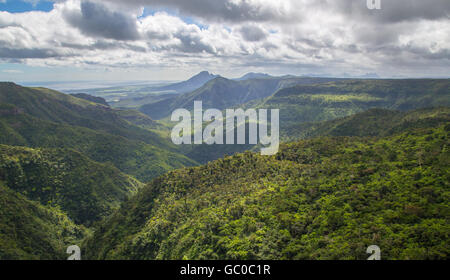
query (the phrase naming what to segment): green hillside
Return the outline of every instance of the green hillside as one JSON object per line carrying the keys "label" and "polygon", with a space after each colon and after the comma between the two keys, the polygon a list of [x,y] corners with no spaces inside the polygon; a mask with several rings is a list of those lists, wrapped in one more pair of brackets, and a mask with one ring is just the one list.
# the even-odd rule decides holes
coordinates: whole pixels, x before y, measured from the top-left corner
{"label": "green hillside", "polygon": [[147,181],[172,169],[195,165],[196,163],[178,152],[178,148],[168,139],[143,127],[139,127],[133,124],[142,120],[144,125],[150,125],[150,120],[142,118],[138,113],[117,111],[102,105],[90,103],[84,100],[48,90],[24,88],[13,84],[3,83],[0,88],[0,112],[0,144],[15,146],[25,146],[35,148],[66,148],[76,150],[86,155],[93,160],[103,163],[110,162],[123,172],[135,176],[138,180]]}
{"label": "green hillside", "polygon": [[98,97],[83,93],[78,93],[76,94],[70,94],[71,96],[82,99],[92,102],[107,106],[109,106],[105,99],[101,97]]}
{"label": "green hillside", "polygon": [[265,157],[249,152],[215,161],[204,166],[173,171],[160,177],[149,184],[136,196],[124,204],[119,211],[97,228],[93,236],[83,244],[89,258],[102,259],[367,259],[366,248],[374,243],[381,248],[383,259],[446,259],[450,252],[449,165],[448,136],[450,129],[448,123],[428,128],[411,127],[398,134],[383,138],[325,137],[283,145],[277,156]]}
{"label": "green hillside", "polygon": [[141,187],[142,183],[123,173],[110,164],[101,164],[94,162],[85,156],[73,150],[57,149],[42,149],[36,150],[28,148],[0,145],[0,178],[9,188],[22,194],[31,200],[37,201],[44,205],[59,207],[75,222],[79,224],[84,224],[88,226],[104,217],[109,215],[115,209],[119,207],[120,203],[132,195]]}
{"label": "green hillside", "polygon": [[0,189],[1,193],[0,242],[0,259],[62,259],[67,258],[65,251],[68,245],[78,244],[87,232],[87,228],[107,217],[143,185],[131,175],[145,181],[165,173],[169,170],[197,164],[178,152],[178,148],[162,135],[161,128],[165,128],[139,112],[115,110],[107,106],[46,89],[21,87],[12,83],[0,83]]}
{"label": "green hillside", "polygon": [[[301,122],[288,126],[282,127],[280,131],[281,142],[289,142],[296,141],[300,139],[308,139],[321,136],[358,136],[362,137],[366,136],[375,137],[388,136],[402,131],[409,128],[424,128],[447,123],[450,119],[450,109],[447,107],[421,109],[404,112],[384,109],[373,109],[345,117],[323,122]],[[190,158],[202,164],[221,158],[225,156],[243,152],[247,150],[258,151],[261,147],[258,145],[203,145],[182,146],[184,153]],[[248,124],[246,127],[246,135],[248,135]]]}
{"label": "green hillside", "polygon": [[444,124],[450,121],[450,107],[439,107],[437,108],[420,109],[406,112],[383,109],[373,109],[346,117],[324,122],[314,123],[302,123],[289,126],[281,131],[283,141],[311,138],[321,136],[368,136],[377,137],[391,135],[409,128],[419,127],[423,128],[432,127],[440,124]]}
{"label": "green hillside", "polygon": [[429,107],[450,106],[450,80],[434,80],[348,80],[312,85],[299,85],[279,90],[278,92],[257,104],[250,104],[246,107],[255,107],[269,109],[280,109],[280,124],[282,129],[304,122],[319,122],[344,117],[374,108],[405,111]]}
{"label": "green hillside", "polygon": [[[16,109],[16,114],[23,114],[37,118],[40,120],[80,127],[91,129],[96,131],[124,137],[128,139],[140,141],[150,144],[160,146],[166,149],[175,149],[165,139],[161,139],[158,135],[152,132],[133,125],[121,117],[120,111],[112,109],[108,106],[103,105],[78,98],[48,89],[40,88],[30,88],[24,87],[11,83],[0,83],[0,104],[7,105],[13,105]],[[0,117],[10,115],[8,111],[0,110]]]}
{"label": "green hillside", "polygon": [[65,253],[68,246],[80,244],[80,240],[86,235],[86,230],[82,227],[77,226],[63,213],[55,208],[43,207],[39,203],[30,201],[23,196],[9,189],[0,181],[0,260],[45,260],[66,259],[67,255]]}
{"label": "green hillside", "polygon": [[153,131],[158,132],[164,131],[168,134],[170,134],[166,132],[170,131],[168,127],[164,126],[165,125],[152,119],[148,116],[144,114],[139,111],[129,109],[131,110],[117,110],[116,113],[123,119],[129,122],[134,125]]}

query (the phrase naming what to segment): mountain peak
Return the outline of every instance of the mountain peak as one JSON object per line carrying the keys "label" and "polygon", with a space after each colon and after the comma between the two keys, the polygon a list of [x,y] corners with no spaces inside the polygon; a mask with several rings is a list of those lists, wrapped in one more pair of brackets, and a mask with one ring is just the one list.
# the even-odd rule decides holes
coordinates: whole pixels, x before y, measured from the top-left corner
{"label": "mountain peak", "polygon": [[203,71],[196,75],[212,75],[212,73],[209,73],[211,72],[204,70],[206,71]]}
{"label": "mountain peak", "polygon": [[203,71],[185,81],[183,81],[178,83],[172,84],[158,88],[159,90],[166,91],[173,91],[177,93],[185,93],[193,91],[201,87],[218,76],[213,74],[208,71]]}
{"label": "mountain peak", "polygon": [[188,81],[203,81],[205,82],[213,79],[219,76],[213,74],[208,71],[203,71],[190,78]]}

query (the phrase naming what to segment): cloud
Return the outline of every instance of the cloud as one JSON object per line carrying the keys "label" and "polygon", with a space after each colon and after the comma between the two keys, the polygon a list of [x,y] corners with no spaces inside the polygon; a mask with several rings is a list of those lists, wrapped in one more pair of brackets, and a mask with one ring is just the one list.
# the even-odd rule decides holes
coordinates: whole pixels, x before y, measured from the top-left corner
{"label": "cloud", "polygon": [[[323,72],[330,73],[360,73],[377,72],[381,75],[434,73],[448,76],[450,41],[449,3],[439,0],[422,1],[410,0],[382,1],[382,10],[369,10],[366,6],[366,0],[193,0],[135,0],[125,1],[111,0],[60,0],[55,2],[54,9],[49,12],[8,13],[0,11],[0,61],[12,61],[35,65],[98,68],[121,68],[196,69],[207,68],[217,72],[226,71],[233,72],[237,69],[268,72],[281,72],[294,71],[298,74]],[[157,12],[143,15],[144,6],[151,11],[163,6],[167,12]]]}
{"label": "cloud", "polygon": [[[449,18],[450,2],[447,0],[430,0],[426,1],[420,0],[381,0],[382,4],[382,10],[373,11],[367,8],[366,0],[249,0],[137,0],[127,0],[126,5],[144,6],[153,7],[170,7],[176,9],[182,14],[194,16],[211,21],[244,22],[270,22],[277,21],[288,22],[300,20],[309,13],[313,13],[317,10],[326,10],[344,15],[356,19],[365,21],[370,20],[387,23],[423,19],[431,20]],[[118,4],[123,4],[123,0],[104,0],[107,2]]]}
{"label": "cloud", "polygon": [[[423,19],[430,20],[448,19],[450,10],[450,2],[446,0],[430,0],[426,1],[420,0],[397,0],[393,1],[381,0],[381,10],[371,10],[367,9],[365,1],[331,0],[325,0],[326,4],[336,12],[352,18],[364,21],[374,21],[385,24],[396,23],[404,21],[411,21]],[[324,6],[323,2],[319,1],[317,5]]]}
{"label": "cloud", "polygon": [[249,25],[245,25],[240,29],[241,33],[245,40],[252,42],[260,41],[265,39],[268,37],[267,36],[266,32],[262,29],[256,26]]}
{"label": "cloud", "polygon": [[71,25],[77,28],[83,33],[89,36],[96,37],[100,37],[118,40],[136,40],[140,37],[137,28],[136,19],[132,17],[132,15],[125,14],[118,11],[111,11],[108,7],[97,2],[81,2],[80,9],[68,10],[65,11],[64,16]]}
{"label": "cloud", "polygon": [[220,43],[217,41],[213,44],[209,35],[211,35],[209,31],[200,29],[196,24],[188,24],[181,20],[180,18],[169,15],[163,12],[160,12],[146,18],[140,22],[140,31],[145,37],[152,50],[156,50],[175,51],[188,54],[203,53],[215,54],[217,50],[214,45]]}
{"label": "cloud", "polygon": [[13,58],[26,59],[24,58],[39,59],[50,58],[61,57],[62,55],[55,51],[50,49],[24,48],[20,49],[16,49],[6,48],[0,47],[0,57],[3,58]]}
{"label": "cloud", "polygon": [[[244,22],[249,21],[268,21],[285,18],[289,13],[290,1],[275,0],[192,0],[188,1],[184,0],[128,0],[125,5],[130,5],[154,7],[167,7],[176,9],[181,13],[209,20],[218,21]],[[111,3],[122,4],[122,0],[105,0]]]}

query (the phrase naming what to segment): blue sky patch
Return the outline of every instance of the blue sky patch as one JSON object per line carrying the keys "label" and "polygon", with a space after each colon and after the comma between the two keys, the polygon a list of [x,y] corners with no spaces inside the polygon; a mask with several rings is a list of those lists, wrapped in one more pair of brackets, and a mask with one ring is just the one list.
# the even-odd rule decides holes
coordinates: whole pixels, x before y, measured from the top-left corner
{"label": "blue sky patch", "polygon": [[48,12],[52,10],[53,10],[53,2],[49,1],[40,1],[35,4],[32,3],[28,1],[14,0],[8,0],[4,3],[0,2],[0,11],[6,11],[12,13],[20,13],[32,11],[41,11]]}

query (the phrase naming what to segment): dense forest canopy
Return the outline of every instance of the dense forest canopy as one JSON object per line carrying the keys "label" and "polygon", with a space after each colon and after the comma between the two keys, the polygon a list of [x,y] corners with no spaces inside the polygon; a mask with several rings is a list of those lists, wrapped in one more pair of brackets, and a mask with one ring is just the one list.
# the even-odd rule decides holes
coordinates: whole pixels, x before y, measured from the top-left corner
{"label": "dense forest canopy", "polygon": [[448,123],[426,128],[412,128],[392,136],[380,138],[340,137],[323,137],[284,145],[276,156],[266,157],[250,152],[218,160],[204,166],[169,172],[148,185],[101,226],[84,244],[90,258],[110,259],[366,259],[366,247],[376,243],[382,249],[384,259],[446,259],[449,252],[449,169],[448,135],[450,127]]}

